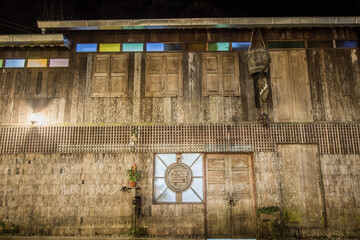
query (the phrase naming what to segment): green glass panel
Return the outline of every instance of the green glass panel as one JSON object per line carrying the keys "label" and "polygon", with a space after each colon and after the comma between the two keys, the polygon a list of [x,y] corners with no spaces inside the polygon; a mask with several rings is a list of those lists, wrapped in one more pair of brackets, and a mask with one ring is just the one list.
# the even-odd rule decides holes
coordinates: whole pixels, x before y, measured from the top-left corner
{"label": "green glass panel", "polygon": [[120,43],[116,43],[114,44],[100,44],[99,52],[120,52]]}
{"label": "green glass panel", "polygon": [[217,43],[210,43],[209,46],[209,51],[229,51],[229,42],[221,42]]}
{"label": "green glass panel", "polygon": [[123,46],[123,52],[142,52],[143,50],[143,43],[124,43]]}
{"label": "green glass panel", "polygon": [[268,48],[272,49],[277,48],[305,48],[305,44],[304,41],[269,41],[268,44]]}
{"label": "green glass panel", "polygon": [[4,67],[3,66],[3,59],[0,59],[0,68]]}

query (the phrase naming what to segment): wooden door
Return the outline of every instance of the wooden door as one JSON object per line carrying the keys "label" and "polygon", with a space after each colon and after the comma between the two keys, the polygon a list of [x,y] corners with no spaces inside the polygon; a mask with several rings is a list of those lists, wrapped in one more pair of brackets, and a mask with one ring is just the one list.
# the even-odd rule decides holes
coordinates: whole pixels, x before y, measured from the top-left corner
{"label": "wooden door", "polygon": [[255,224],[255,200],[253,183],[253,171],[251,154],[206,154],[207,184],[207,200],[206,204],[207,210],[207,237],[216,238],[256,237]]}

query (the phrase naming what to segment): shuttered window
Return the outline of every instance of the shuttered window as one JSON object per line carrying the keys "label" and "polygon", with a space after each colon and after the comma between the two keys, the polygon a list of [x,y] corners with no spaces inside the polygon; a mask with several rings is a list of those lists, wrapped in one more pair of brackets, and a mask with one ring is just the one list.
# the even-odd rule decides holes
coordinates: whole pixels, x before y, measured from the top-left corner
{"label": "shuttered window", "polygon": [[128,83],[128,72],[129,54],[110,54],[102,55],[94,55],[94,62],[92,80],[91,93],[91,97],[119,97],[127,95]]}
{"label": "shuttered window", "polygon": [[215,95],[232,96],[240,96],[239,71],[239,62],[238,57],[236,53],[202,53],[202,95],[205,96]]}
{"label": "shuttered window", "polygon": [[174,97],[182,95],[182,53],[148,53],[146,57],[146,92],[145,90],[146,97]]}

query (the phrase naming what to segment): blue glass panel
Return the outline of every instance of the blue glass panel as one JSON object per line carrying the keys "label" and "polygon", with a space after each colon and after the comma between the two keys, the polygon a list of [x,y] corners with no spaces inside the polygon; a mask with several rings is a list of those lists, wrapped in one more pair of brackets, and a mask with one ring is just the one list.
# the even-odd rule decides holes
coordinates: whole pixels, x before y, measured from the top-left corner
{"label": "blue glass panel", "polygon": [[250,44],[251,46],[251,43],[249,42],[232,42],[232,50],[236,50],[234,51],[241,50],[248,50]]}
{"label": "blue glass panel", "polygon": [[150,52],[155,51],[164,51],[164,43],[147,43],[146,46],[146,51]]}
{"label": "blue glass panel", "polygon": [[25,59],[7,59],[5,63],[5,68],[23,68],[25,65]]}
{"label": "blue glass panel", "polygon": [[360,47],[360,42],[358,41],[347,41],[337,40],[336,43],[336,48],[356,48]]}
{"label": "blue glass panel", "polygon": [[97,52],[97,44],[77,44],[76,47],[76,52]]}
{"label": "blue glass panel", "polygon": [[143,50],[143,43],[124,43],[123,46],[123,52],[142,52]]}

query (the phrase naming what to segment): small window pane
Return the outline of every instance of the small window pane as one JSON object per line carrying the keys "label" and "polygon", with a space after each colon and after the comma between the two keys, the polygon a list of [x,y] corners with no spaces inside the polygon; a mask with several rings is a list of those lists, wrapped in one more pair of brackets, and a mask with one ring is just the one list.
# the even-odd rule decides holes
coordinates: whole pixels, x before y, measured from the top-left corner
{"label": "small window pane", "polygon": [[305,44],[304,41],[269,41],[268,43],[268,47],[271,48],[305,48]]}
{"label": "small window pane", "polygon": [[164,51],[164,43],[147,43],[146,46],[146,51],[150,52],[155,51]]}
{"label": "small window pane", "polygon": [[332,41],[308,41],[308,48],[333,48],[333,44]]}
{"label": "small window pane", "polygon": [[161,159],[159,160],[161,160],[167,165],[165,166],[170,166],[172,164],[176,162],[176,154],[158,154],[157,157]]}
{"label": "small window pane", "polygon": [[204,43],[188,43],[190,44],[186,44],[186,51],[191,52],[197,52],[206,51],[206,44]]}
{"label": "small window pane", "polygon": [[143,50],[143,43],[124,43],[123,46],[123,52],[142,52]]}
{"label": "small window pane", "polygon": [[248,50],[250,45],[252,44],[249,42],[232,42],[232,50],[236,51],[241,50]]}
{"label": "small window pane", "polygon": [[185,202],[201,202],[201,198],[200,200],[199,198],[190,187],[189,189],[182,193],[182,201]]}
{"label": "small window pane", "polygon": [[7,59],[5,62],[5,67],[8,68],[23,68],[25,65],[25,59]]}
{"label": "small window pane", "polygon": [[97,44],[77,44],[76,47],[76,52],[97,52]]}
{"label": "small window pane", "polygon": [[69,65],[69,59],[50,59],[50,65],[48,66],[53,67],[68,67]]}
{"label": "small window pane", "polygon": [[164,50],[167,51],[181,51],[183,50],[182,45],[181,43],[168,43],[164,44]]}
{"label": "small window pane", "polygon": [[176,200],[176,193],[170,190],[171,189],[166,189],[164,193],[156,200],[159,202],[175,202]]}
{"label": "small window pane", "polygon": [[155,163],[155,177],[165,177],[166,166],[164,164],[159,158],[156,158]]}
{"label": "small window pane", "polygon": [[209,46],[209,51],[229,51],[229,42],[221,42],[217,43],[210,43]]}
{"label": "small window pane", "polygon": [[116,44],[100,44],[99,48],[99,52],[120,52],[120,43]]}
{"label": "small window pane", "polygon": [[192,165],[191,169],[194,177],[202,177],[203,175],[203,167],[202,156],[200,156],[196,162]]}
{"label": "small window pane", "polygon": [[360,47],[360,42],[358,41],[349,41],[337,40],[336,43],[336,48],[356,48]]}
{"label": "small window pane", "polygon": [[191,188],[199,195],[202,200],[203,198],[203,178],[194,178],[192,183]]}
{"label": "small window pane", "polygon": [[28,59],[27,66],[28,67],[47,67],[47,59]]}
{"label": "small window pane", "polygon": [[0,59],[0,68],[4,67],[3,66],[3,59]]}
{"label": "small window pane", "polygon": [[165,179],[163,178],[158,178],[156,179],[155,180],[155,199],[156,199],[164,192],[167,187],[165,181]]}
{"label": "small window pane", "polygon": [[191,166],[194,162],[198,158],[200,154],[182,154],[182,162],[189,166]]}

